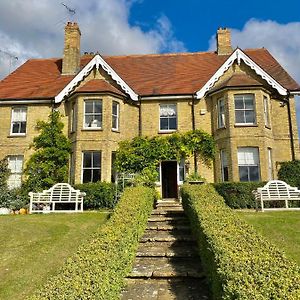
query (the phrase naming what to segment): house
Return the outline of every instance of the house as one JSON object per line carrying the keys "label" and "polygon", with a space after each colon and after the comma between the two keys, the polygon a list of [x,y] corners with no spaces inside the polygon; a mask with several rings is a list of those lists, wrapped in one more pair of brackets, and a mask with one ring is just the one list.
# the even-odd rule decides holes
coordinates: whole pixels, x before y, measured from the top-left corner
{"label": "house", "polygon": [[[117,56],[102,56],[97,53],[80,54],[80,43],[81,33],[77,23],[68,22],[65,28],[65,40],[63,58],[37,59],[30,59],[0,83],[0,159],[7,156],[12,173],[9,182],[11,187],[20,185],[24,165],[32,153],[29,146],[37,132],[35,125],[38,120],[46,119],[53,108],[57,109],[64,115],[65,132],[72,141],[72,153],[70,163],[70,182],[75,183],[95,181],[114,181],[113,165],[119,141],[141,135],[145,136],[164,135],[177,131],[182,132],[200,128],[212,134],[216,142],[218,151],[212,168],[207,168],[199,162],[198,172],[209,181],[255,181],[276,178],[279,162],[299,158],[299,144],[296,121],[294,96],[300,93],[300,87],[280,65],[265,48],[259,49],[232,49],[230,31],[221,27],[217,32],[217,51],[211,52]],[[177,192],[177,185],[182,182],[187,171],[193,172],[193,161],[189,162],[183,160],[162,162],[160,166],[160,180],[158,184],[164,197],[174,197]]]}

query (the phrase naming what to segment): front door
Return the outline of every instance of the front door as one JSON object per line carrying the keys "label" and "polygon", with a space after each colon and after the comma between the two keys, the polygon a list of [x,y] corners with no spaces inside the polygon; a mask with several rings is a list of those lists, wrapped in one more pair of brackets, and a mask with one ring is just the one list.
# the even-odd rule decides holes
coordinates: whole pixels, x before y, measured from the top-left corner
{"label": "front door", "polygon": [[162,163],[161,161],[161,166],[162,186],[162,197],[165,198],[178,198],[178,193],[177,172],[177,161],[163,161]]}

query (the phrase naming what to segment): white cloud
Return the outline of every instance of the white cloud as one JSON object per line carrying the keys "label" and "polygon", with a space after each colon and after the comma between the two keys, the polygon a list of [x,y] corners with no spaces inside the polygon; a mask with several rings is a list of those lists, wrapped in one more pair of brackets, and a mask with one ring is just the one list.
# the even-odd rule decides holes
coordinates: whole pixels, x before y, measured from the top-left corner
{"label": "white cloud", "polygon": [[[170,51],[185,51],[184,45],[174,37],[171,24],[166,16],[161,16],[149,31],[144,31],[138,26],[132,26],[129,22],[130,9],[138,0],[91,0],[87,1],[75,0],[71,1],[51,0],[31,0],[28,6],[28,1],[18,0],[0,0],[0,49],[19,57],[19,61],[14,61],[15,67],[29,58],[44,57],[61,57],[63,51],[64,23],[72,18],[78,22],[82,33],[81,46],[82,51],[98,51],[103,54],[111,54],[156,53]],[[0,52],[0,79],[9,72],[9,57]],[[62,2],[77,11],[74,17],[68,16],[68,10],[61,4]]]}
{"label": "white cloud", "polygon": [[[243,49],[248,48],[259,48],[264,47],[268,49],[270,53],[274,56],[290,75],[300,84],[300,22],[293,22],[285,24],[281,24],[271,20],[263,21],[254,19],[250,19],[241,30],[231,29],[232,37],[232,44],[234,48],[238,46]],[[300,129],[300,100],[297,96],[296,103],[298,127]],[[212,36],[209,42],[209,50],[216,50],[215,36]]]}

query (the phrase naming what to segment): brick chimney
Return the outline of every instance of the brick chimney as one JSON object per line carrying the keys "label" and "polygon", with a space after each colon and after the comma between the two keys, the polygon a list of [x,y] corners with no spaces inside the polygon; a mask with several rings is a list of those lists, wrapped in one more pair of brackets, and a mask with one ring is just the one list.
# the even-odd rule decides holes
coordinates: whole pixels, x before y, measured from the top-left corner
{"label": "brick chimney", "polygon": [[64,50],[62,68],[62,75],[74,75],[79,71],[80,67],[80,41],[81,33],[78,24],[75,22],[68,22],[65,27],[65,37]]}
{"label": "brick chimney", "polygon": [[220,55],[228,55],[232,53],[231,38],[231,33],[229,29],[227,28],[219,28],[217,31],[216,40],[217,38],[217,54]]}

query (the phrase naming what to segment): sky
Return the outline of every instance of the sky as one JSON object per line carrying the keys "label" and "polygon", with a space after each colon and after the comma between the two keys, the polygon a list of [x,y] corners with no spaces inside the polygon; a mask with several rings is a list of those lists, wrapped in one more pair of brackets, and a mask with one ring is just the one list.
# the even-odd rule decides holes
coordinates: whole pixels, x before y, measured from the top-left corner
{"label": "sky", "polygon": [[[248,48],[267,48],[296,81],[300,84],[300,0],[273,1],[266,0],[236,1],[160,0],[33,0],[0,0],[0,80],[6,76],[29,58],[38,58],[61,57],[63,50],[64,26],[67,21],[77,21],[82,32],[81,43],[81,51],[96,52],[106,55],[180,52],[215,51],[215,33],[219,27],[227,27],[231,29],[233,47]],[[296,100],[298,124],[300,129],[300,97]],[[74,14],[69,12],[65,5],[76,12]]]}

